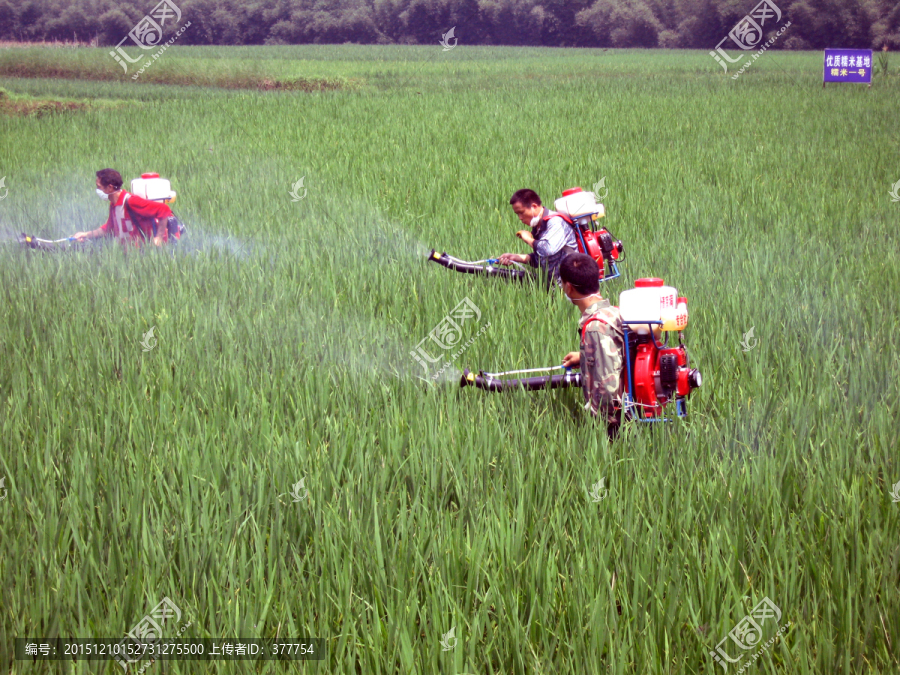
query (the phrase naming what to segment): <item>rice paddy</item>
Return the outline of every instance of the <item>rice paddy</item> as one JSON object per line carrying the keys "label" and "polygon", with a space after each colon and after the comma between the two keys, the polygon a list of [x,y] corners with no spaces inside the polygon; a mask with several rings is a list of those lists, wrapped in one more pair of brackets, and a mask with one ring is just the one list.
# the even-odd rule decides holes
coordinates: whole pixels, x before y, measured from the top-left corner
{"label": "rice paddy", "polygon": [[[165,597],[179,607],[185,638],[324,638],[322,661],[162,661],[150,673],[714,673],[877,673],[900,671],[900,502],[898,343],[900,332],[900,206],[889,193],[900,178],[900,81],[890,75],[867,87],[821,86],[821,53],[767,53],[734,81],[704,52],[345,46],[171,48],[140,81],[92,77],[103,69],[104,49],[16,49],[0,54],[0,86],[16,96],[117,102],[48,114],[0,116],[0,378],[0,668],[15,673],[119,673],[116,662],[15,660],[13,637],[121,638]],[[585,414],[580,390],[495,394],[457,387],[461,369],[503,370],[555,365],[577,346],[577,312],[561,294],[454,273],[425,261],[432,247],[472,261],[523,248],[508,196],[530,186],[549,204],[568,186],[590,188],[604,178],[606,224],[626,248],[623,275],[600,288],[613,301],[639,277],[661,276],[690,301],[685,344],[705,383],[690,398],[688,419],[661,426],[627,424],[615,443]],[[108,208],[94,196],[94,172],[107,166],[129,179],[152,170],[170,179],[187,232],[175,250],[129,251],[103,243],[46,254],[17,247],[19,231],[54,240],[102,224]],[[436,384],[409,352],[466,298],[481,314],[461,326],[466,347]],[[259,79],[340,83],[311,91],[256,88]],[[750,615],[767,619],[742,648],[728,635]],[[780,610],[778,620],[757,610],[766,597]],[[719,663],[716,646],[739,663]]]}

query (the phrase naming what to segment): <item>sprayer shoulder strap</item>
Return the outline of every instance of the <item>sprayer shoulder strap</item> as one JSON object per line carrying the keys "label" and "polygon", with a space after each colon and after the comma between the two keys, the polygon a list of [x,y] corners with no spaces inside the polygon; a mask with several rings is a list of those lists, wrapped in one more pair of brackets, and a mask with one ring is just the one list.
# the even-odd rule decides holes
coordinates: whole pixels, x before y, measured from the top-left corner
{"label": "sprayer shoulder strap", "polygon": [[[128,212],[134,226],[137,228],[141,235],[142,239],[146,240],[146,236],[144,233],[143,229],[140,225],[140,221],[136,218],[136,214],[129,203],[130,195],[126,195],[124,202],[124,206]],[[152,219],[153,237],[157,236],[156,228],[157,230],[156,219]]]}
{"label": "sprayer shoulder strap", "polygon": [[600,317],[595,315],[589,318],[585,323],[582,328],[581,332],[581,336],[582,342],[584,342],[584,338],[588,327],[590,323],[597,321],[605,324],[611,328],[614,332],[621,333],[621,330],[618,329],[606,319]]}
{"label": "sprayer shoulder strap", "polygon": [[571,225],[573,224],[573,220],[562,213],[550,211],[548,209],[548,215],[542,220],[547,221],[555,217],[559,217],[563,219],[567,224]]}
{"label": "sprayer shoulder strap", "polygon": [[609,322],[602,318],[595,316],[593,316],[587,320],[583,326],[581,332],[581,338],[583,343],[586,331],[590,323],[597,321],[605,324],[610,326]]}

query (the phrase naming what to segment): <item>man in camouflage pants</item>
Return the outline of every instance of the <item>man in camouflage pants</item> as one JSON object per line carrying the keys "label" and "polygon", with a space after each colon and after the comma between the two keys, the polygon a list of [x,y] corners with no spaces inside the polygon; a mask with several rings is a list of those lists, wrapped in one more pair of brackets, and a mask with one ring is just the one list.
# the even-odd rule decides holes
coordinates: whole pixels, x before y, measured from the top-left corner
{"label": "man in camouflage pants", "polygon": [[600,416],[607,424],[607,430],[611,440],[617,436],[621,418],[621,402],[624,389],[624,336],[620,311],[599,294],[599,266],[589,255],[573,252],[564,258],[559,269],[562,288],[568,299],[583,312],[578,326],[581,339],[580,352],[571,352],[564,357],[563,366],[582,369],[582,384],[587,408],[595,416]]}

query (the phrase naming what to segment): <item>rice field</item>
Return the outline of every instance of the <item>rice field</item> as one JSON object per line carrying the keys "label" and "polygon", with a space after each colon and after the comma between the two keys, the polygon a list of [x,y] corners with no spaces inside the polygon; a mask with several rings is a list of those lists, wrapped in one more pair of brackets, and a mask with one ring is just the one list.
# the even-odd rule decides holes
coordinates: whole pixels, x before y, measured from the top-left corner
{"label": "rice field", "polygon": [[[53,114],[0,116],[0,416],[0,669],[14,673],[116,673],[117,662],[15,659],[14,637],[121,638],[167,597],[181,613],[162,627],[165,637],[325,640],[321,661],[161,661],[146,670],[171,673],[738,673],[896,673],[900,671],[900,515],[898,417],[900,413],[900,206],[889,193],[900,178],[900,81],[891,73],[867,87],[821,85],[821,53],[767,53],[734,81],[705,52],[348,46],[171,48],[140,81],[92,76],[115,66],[102,49],[19,49],[0,52],[0,85],[14,97],[117,102]],[[688,419],[661,426],[628,424],[615,442],[583,412],[580,390],[494,394],[457,386],[463,367],[492,371],[555,365],[577,346],[577,311],[562,295],[455,273],[425,261],[432,247],[472,261],[523,248],[508,198],[518,187],[533,187],[548,203],[573,184],[589,189],[604,178],[607,225],[626,247],[623,276],[601,287],[613,301],[639,277],[659,276],[689,298],[688,350],[705,383],[691,396]],[[16,246],[20,231],[54,240],[102,224],[108,208],[94,196],[94,172],[107,166],[129,179],[153,170],[170,179],[187,232],[175,251],[127,252],[103,243],[44,254]],[[444,375],[435,381],[409,353],[465,299],[480,313],[462,326],[463,353],[446,351]],[[339,82],[324,91],[259,90],[256,78]]]}

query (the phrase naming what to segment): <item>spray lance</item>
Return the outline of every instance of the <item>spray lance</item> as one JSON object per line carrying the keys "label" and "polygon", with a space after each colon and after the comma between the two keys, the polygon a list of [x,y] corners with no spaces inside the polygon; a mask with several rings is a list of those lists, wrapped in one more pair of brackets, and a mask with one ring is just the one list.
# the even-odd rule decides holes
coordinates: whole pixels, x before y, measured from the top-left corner
{"label": "spray lance", "polygon": [[431,250],[428,260],[462,273],[482,275],[521,281],[531,278],[529,272],[523,269],[505,269],[492,266],[498,262],[500,258],[491,258],[479,261],[469,262],[451,256],[445,252],[438,254],[435,250]]}
{"label": "spray lance", "polygon": [[31,249],[48,250],[55,248],[57,244],[75,241],[75,237],[70,237],[54,240],[48,240],[21,233],[18,237],[18,243]]}
{"label": "spray lance", "polygon": [[[460,381],[460,387],[471,386],[493,392],[505,391],[519,388],[529,391],[548,389],[565,388],[575,386],[580,387],[582,383],[581,374],[573,372],[570,368],[557,366],[551,367],[488,373],[481,371],[476,374],[465,369]],[[513,379],[501,379],[509,375],[525,373],[545,372],[564,369],[566,373]]]}

